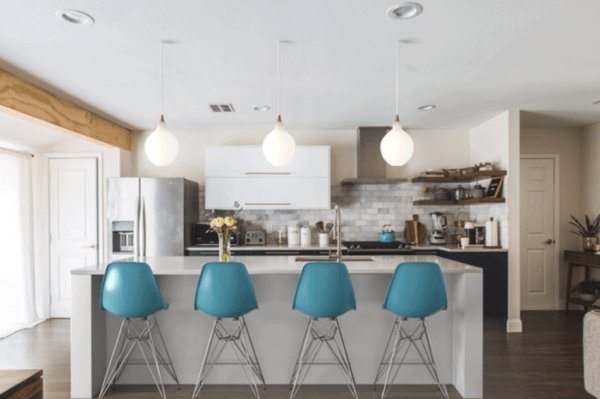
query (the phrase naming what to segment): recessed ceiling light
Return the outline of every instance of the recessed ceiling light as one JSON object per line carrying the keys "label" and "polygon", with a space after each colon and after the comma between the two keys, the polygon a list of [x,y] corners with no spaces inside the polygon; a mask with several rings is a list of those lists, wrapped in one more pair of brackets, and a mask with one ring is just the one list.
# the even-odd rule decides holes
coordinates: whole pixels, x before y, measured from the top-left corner
{"label": "recessed ceiling light", "polygon": [[257,111],[266,111],[270,110],[270,107],[265,105],[260,105],[262,106],[258,106],[254,107],[254,110]]}
{"label": "recessed ceiling light", "polygon": [[597,100],[595,101],[591,104],[598,105],[600,104],[600,100]]}
{"label": "recessed ceiling light", "polygon": [[389,18],[396,19],[409,19],[418,16],[422,12],[423,8],[420,4],[412,2],[407,2],[399,5],[393,6],[387,10],[387,14]]}
{"label": "recessed ceiling light", "polygon": [[60,19],[75,25],[90,25],[94,23],[94,19],[91,16],[80,11],[68,9],[62,9],[57,11],[56,11],[55,15]]}
{"label": "recessed ceiling light", "polygon": [[425,105],[418,107],[418,110],[427,111],[432,110],[436,108],[436,105],[430,104],[429,105]]}

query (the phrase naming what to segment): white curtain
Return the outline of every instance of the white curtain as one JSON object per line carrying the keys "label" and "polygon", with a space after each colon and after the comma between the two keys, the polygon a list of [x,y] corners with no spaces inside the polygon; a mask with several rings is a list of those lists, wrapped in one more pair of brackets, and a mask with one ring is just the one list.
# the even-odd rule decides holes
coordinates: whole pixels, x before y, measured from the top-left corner
{"label": "white curtain", "polygon": [[31,327],[44,320],[39,316],[36,308],[33,234],[31,157],[5,151],[0,151],[0,338],[7,336],[20,329]]}

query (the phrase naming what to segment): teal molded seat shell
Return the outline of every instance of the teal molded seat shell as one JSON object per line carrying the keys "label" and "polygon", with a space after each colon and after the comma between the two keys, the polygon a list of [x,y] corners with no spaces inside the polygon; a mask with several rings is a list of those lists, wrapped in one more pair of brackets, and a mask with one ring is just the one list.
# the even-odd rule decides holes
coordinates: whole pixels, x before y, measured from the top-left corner
{"label": "teal molded seat shell", "polygon": [[383,307],[399,316],[409,318],[424,318],[432,315],[441,310],[447,309],[447,297],[445,285],[442,273],[438,264],[426,262],[406,262],[398,265],[391,280]]}
{"label": "teal molded seat shell", "polygon": [[236,262],[212,262],[204,265],[198,282],[195,299],[195,309],[200,310],[209,315],[218,318],[234,318],[242,316],[259,307],[258,306],[254,290],[247,270],[244,264]]}
{"label": "teal molded seat shell", "polygon": [[293,303],[293,309],[297,309],[309,316],[317,318],[334,318],[343,314],[352,309],[355,310],[356,306],[355,296],[350,277],[346,265],[342,263],[332,262],[316,262],[314,263],[308,263],[304,266],[298,282]]}
{"label": "teal molded seat shell", "polygon": [[153,314],[161,310],[167,309],[168,305],[163,302],[159,289],[149,264],[137,262],[116,262],[108,265],[103,279],[100,297],[100,308],[117,316],[125,318],[142,318]]}

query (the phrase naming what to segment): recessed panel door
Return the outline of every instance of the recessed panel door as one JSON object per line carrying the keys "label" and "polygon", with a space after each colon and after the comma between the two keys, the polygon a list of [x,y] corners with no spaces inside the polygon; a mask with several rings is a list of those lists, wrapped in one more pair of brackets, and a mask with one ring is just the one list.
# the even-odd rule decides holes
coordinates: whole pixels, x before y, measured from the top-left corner
{"label": "recessed panel door", "polygon": [[555,290],[555,244],[554,229],[555,211],[554,186],[555,172],[554,159],[521,159],[521,202],[521,227],[520,231],[521,243],[521,309],[526,310],[554,310]]}
{"label": "recessed panel door", "polygon": [[98,223],[97,158],[62,158],[49,160],[49,192],[50,240],[51,317],[70,317],[71,301],[71,293],[70,272],[74,269],[93,265],[98,263]]}

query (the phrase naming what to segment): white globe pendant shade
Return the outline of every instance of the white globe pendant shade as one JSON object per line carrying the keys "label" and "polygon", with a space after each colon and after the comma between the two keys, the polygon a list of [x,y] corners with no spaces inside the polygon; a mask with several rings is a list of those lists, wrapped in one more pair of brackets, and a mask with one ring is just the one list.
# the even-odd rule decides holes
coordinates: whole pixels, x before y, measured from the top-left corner
{"label": "white globe pendant shade", "polygon": [[296,144],[293,138],[285,129],[281,120],[281,117],[279,116],[274,129],[265,138],[262,145],[263,153],[268,162],[275,166],[283,166],[290,162],[294,156]]}
{"label": "white globe pendant shade", "polygon": [[380,144],[380,151],[385,161],[392,166],[401,166],[407,163],[413,155],[414,149],[414,144],[412,139],[402,128],[397,115],[396,120],[393,124],[393,128],[385,135]]}
{"label": "white globe pendant shade", "polygon": [[164,121],[164,118],[161,114],[161,118],[157,125],[156,130],[149,135],[145,143],[145,152],[150,161],[157,166],[165,166],[173,162],[178,153],[178,143],[176,138],[168,130]]}

